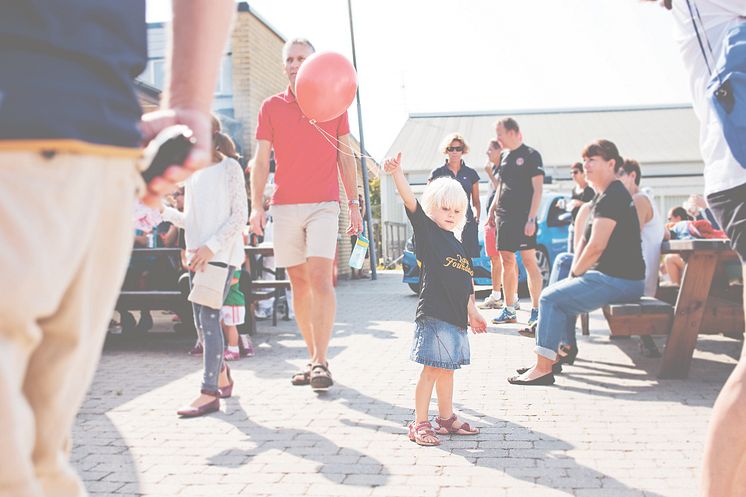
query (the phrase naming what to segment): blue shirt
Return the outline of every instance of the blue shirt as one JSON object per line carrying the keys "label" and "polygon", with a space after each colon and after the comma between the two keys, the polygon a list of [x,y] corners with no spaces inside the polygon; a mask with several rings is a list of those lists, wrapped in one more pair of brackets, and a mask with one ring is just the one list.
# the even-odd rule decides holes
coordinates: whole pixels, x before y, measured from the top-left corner
{"label": "blue shirt", "polygon": [[147,61],[145,0],[0,0],[0,120],[0,140],[77,140],[94,144],[127,147],[139,147],[140,134],[136,126],[142,113],[133,88],[133,80],[144,68]]}
{"label": "blue shirt", "polygon": [[428,182],[440,177],[450,177],[457,180],[460,183],[467,195],[467,210],[466,215],[467,221],[470,221],[474,216],[472,209],[472,204],[471,200],[472,192],[472,188],[474,184],[479,182],[479,174],[473,169],[469,167],[468,168],[462,160],[458,173],[454,174],[448,167],[447,163],[440,167],[433,169],[429,178]]}

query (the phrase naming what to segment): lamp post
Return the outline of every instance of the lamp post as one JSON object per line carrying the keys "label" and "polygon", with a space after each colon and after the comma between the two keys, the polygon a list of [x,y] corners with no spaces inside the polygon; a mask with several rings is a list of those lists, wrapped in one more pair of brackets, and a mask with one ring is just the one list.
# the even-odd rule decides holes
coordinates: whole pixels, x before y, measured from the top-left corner
{"label": "lamp post", "polygon": [[[372,217],[370,203],[369,179],[366,164],[363,128],[360,97],[359,84],[356,94],[360,149],[361,149],[361,164],[363,179],[365,210],[368,230],[371,276],[371,280],[377,280],[377,258],[375,240],[373,239],[372,224]],[[352,11],[351,0],[347,0],[352,50],[353,65],[357,72],[355,43]]]}

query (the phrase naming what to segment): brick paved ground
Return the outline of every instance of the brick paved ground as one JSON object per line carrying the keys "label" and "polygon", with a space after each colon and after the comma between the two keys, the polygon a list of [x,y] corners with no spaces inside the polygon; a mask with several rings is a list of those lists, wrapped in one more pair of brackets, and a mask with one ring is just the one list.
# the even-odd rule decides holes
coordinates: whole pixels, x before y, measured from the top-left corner
{"label": "brick paved ground", "polygon": [[464,496],[471,491],[490,496],[675,497],[695,496],[705,428],[715,396],[733,366],[741,343],[720,337],[701,337],[688,380],[658,380],[655,376],[658,360],[640,357],[635,340],[610,341],[600,316],[591,316],[592,336],[580,338],[580,359],[551,387],[515,387],[504,381],[514,368],[531,363],[532,341],[515,334],[516,325],[492,326],[488,335],[471,336],[472,365],[456,373],[456,405],[462,416],[483,430],[477,437],[447,437],[439,448],[423,448],[407,441],[404,425],[413,417],[413,390],[419,367],[407,360],[416,298],[394,273],[381,275],[378,281],[341,282],[338,290],[339,308],[330,355],[336,386],[325,395],[290,385],[289,377],[304,364],[305,348],[292,323],[282,322],[275,328],[262,321],[257,356],[233,364],[236,396],[224,402],[222,411],[204,418],[179,420],[174,411],[198,392],[201,361],[184,353],[192,343],[167,334],[151,333],[136,343],[109,343],[74,431],[73,459],[93,496],[342,496]]}

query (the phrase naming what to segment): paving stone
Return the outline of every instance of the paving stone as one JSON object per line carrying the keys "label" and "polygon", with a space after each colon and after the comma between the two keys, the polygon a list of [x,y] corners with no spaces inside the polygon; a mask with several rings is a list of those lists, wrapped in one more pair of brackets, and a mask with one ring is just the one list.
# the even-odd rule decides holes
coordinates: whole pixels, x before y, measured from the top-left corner
{"label": "paving stone", "polygon": [[[304,343],[292,322],[279,320],[276,327],[262,320],[256,337],[257,355],[230,364],[236,384],[233,397],[224,401],[220,412],[199,419],[177,419],[174,411],[197,394],[200,380],[200,359],[186,355],[193,341],[170,334],[170,316],[155,312],[155,330],[130,341],[111,342],[106,346],[93,385],[75,422],[71,459],[92,496],[143,497],[246,495],[257,497],[339,496],[438,497],[481,495],[492,497],[696,497],[705,434],[712,404],[735,362],[740,342],[716,336],[700,336],[688,380],[657,380],[658,360],[640,357],[636,340],[610,341],[602,315],[591,313],[591,336],[578,336],[580,353],[574,366],[567,366],[554,387],[522,388],[510,385],[504,379],[533,358],[532,342],[514,333],[520,325],[490,326],[488,335],[470,335],[473,364],[456,372],[454,411],[482,431],[475,437],[443,436],[440,447],[420,447],[407,440],[406,423],[413,419],[414,390],[421,367],[408,360],[416,299],[401,281],[401,274],[383,272],[378,280],[339,281],[335,335],[329,351],[335,386],[321,395],[305,387],[292,387],[287,379],[306,363]],[[437,401],[432,399],[429,415],[437,415]],[[498,311],[484,311],[489,321]],[[519,321],[529,314],[519,310]]]}

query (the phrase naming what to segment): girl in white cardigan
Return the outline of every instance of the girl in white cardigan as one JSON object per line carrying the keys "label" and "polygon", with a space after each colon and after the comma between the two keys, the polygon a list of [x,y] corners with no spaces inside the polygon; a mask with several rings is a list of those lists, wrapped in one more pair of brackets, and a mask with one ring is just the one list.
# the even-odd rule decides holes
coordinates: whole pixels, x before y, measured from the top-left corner
{"label": "girl in white cardigan", "polygon": [[[225,289],[226,294],[234,271],[244,263],[244,252],[242,231],[248,220],[248,205],[243,172],[232,140],[222,132],[218,119],[213,115],[213,165],[194,173],[185,183],[184,213],[168,207],[164,208],[163,218],[184,229],[190,273],[190,283],[196,271],[202,271],[209,264],[227,268]],[[223,363],[224,339],[220,324],[220,310],[193,303],[194,321],[204,345],[203,362],[204,369],[200,395],[189,405],[177,411],[178,415],[185,417],[201,416],[219,410],[220,406],[219,398],[231,397],[233,384],[228,366]]]}

